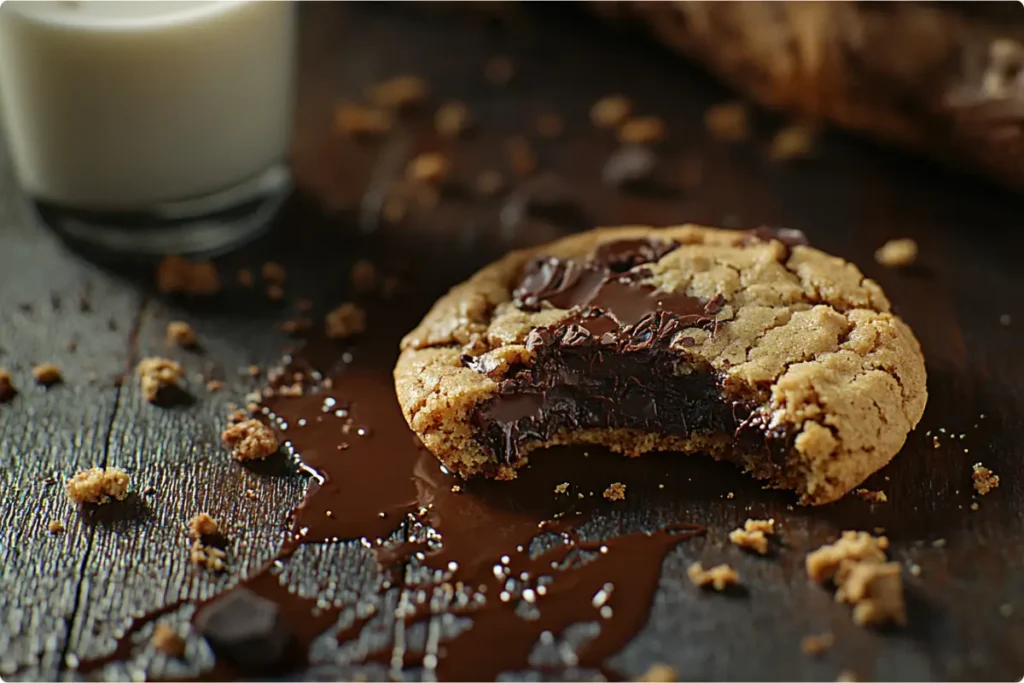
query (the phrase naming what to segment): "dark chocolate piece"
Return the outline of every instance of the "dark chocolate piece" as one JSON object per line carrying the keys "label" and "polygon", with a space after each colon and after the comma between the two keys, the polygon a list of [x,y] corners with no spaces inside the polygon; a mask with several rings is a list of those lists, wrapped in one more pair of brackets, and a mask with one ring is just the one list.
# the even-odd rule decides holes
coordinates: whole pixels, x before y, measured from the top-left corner
{"label": "dark chocolate piece", "polygon": [[276,604],[245,588],[239,587],[230,591],[204,606],[195,615],[194,624],[219,657],[241,670],[254,673],[278,669],[288,661],[294,639],[292,631],[284,621]]}

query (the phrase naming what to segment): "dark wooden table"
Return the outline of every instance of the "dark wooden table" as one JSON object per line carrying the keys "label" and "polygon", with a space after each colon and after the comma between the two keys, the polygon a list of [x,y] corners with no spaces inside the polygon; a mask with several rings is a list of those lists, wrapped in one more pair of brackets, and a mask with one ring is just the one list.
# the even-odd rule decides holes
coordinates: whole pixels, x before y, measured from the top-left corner
{"label": "dark wooden table", "polygon": [[[21,394],[0,410],[0,469],[4,489],[0,525],[0,677],[30,680],[73,676],[77,660],[108,654],[133,617],[179,600],[212,596],[273,557],[306,480],[288,468],[239,468],[217,444],[229,403],[260,385],[244,368],[273,363],[290,341],[274,325],[294,315],[294,299],[310,296],[321,310],[346,298],[349,266],[364,252],[388,267],[435,274],[408,281],[408,304],[395,314],[410,325],[445,288],[510,247],[534,244],[582,227],[578,221],[538,220],[503,230],[498,219],[501,202],[454,191],[431,211],[415,211],[400,225],[366,237],[361,229],[377,225],[378,198],[411,153],[440,146],[429,133],[429,112],[400,126],[388,138],[373,144],[353,144],[332,131],[333,103],[384,77],[412,71],[431,80],[433,104],[454,97],[470,103],[479,123],[471,139],[443,146],[453,155],[456,184],[468,185],[481,169],[508,170],[504,141],[518,132],[533,140],[543,168],[561,176],[594,224],[703,222],[739,228],[769,224],[802,229],[816,245],[853,260],[881,283],[923,344],[928,363],[930,400],[924,419],[898,459],[866,484],[886,492],[890,502],[874,506],[854,497],[820,509],[791,509],[792,497],[763,490],[726,466],[694,461],[694,477],[706,477],[707,492],[692,502],[693,516],[710,528],[707,538],[680,545],[669,557],[647,627],[611,664],[626,676],[640,675],[655,660],[671,664],[687,679],[833,679],[844,669],[866,679],[1019,679],[1024,673],[1024,364],[1019,330],[1024,324],[1024,201],[841,134],[824,134],[813,158],[782,164],[768,161],[764,150],[777,121],[759,120],[753,140],[729,147],[704,134],[702,110],[730,94],[653,45],[563,13],[527,14],[496,24],[478,17],[381,5],[337,6],[304,7],[300,106],[294,155],[299,190],[273,232],[241,252],[218,260],[226,291],[211,299],[164,298],[153,290],[150,268],[103,267],[73,254],[39,224],[16,191],[6,163],[0,182],[0,365],[13,371]],[[906,572],[910,625],[903,630],[867,631],[804,574],[803,555],[845,529],[884,526],[893,542],[890,557],[921,573]],[[699,187],[630,195],[601,186],[600,168],[615,142],[586,119],[591,102],[610,91],[630,94],[640,111],[663,116],[669,127],[660,173],[674,182],[695,162],[703,169]],[[372,593],[376,569],[367,551],[352,543],[302,549],[291,583],[312,592],[331,578],[353,597]],[[180,359],[197,388],[196,374],[224,380],[222,392],[194,391],[191,405],[163,410],[145,403],[129,373],[139,358],[156,354]],[[80,467],[118,465],[132,471],[134,493],[126,504],[82,513],[66,500],[60,483]],[[188,565],[183,525],[199,510],[208,510],[237,532],[230,575],[209,575]],[[685,579],[685,566],[696,558],[728,561],[740,570],[749,592],[727,600],[699,593]],[[725,534],[748,516],[774,516],[784,529],[782,550],[766,560],[728,546]],[[271,257],[289,266],[286,302],[275,303],[232,282],[235,268],[258,265]],[[139,647],[132,662],[105,675],[196,676],[204,662],[166,663]],[[904,272],[879,267],[872,251],[891,237],[913,237],[921,246],[920,264]],[[191,321],[204,342],[201,354],[170,349],[163,330],[173,318]],[[971,465],[980,460],[1001,476],[1001,485],[972,511]],[[512,56],[517,73],[506,87],[490,86],[481,75],[483,61],[497,53]],[[836,633],[836,646],[818,659],[801,655],[800,637],[827,630]],[[32,385],[30,367],[45,360],[61,365],[65,382],[48,390]],[[382,670],[360,666],[358,647],[343,654],[326,676],[382,675]],[[564,115],[567,131],[555,141],[534,134],[534,118],[545,111]],[[387,642],[398,628],[387,611],[362,634],[363,641]],[[171,624],[186,621],[190,608],[168,614]],[[48,534],[50,519],[64,522],[65,534]]]}

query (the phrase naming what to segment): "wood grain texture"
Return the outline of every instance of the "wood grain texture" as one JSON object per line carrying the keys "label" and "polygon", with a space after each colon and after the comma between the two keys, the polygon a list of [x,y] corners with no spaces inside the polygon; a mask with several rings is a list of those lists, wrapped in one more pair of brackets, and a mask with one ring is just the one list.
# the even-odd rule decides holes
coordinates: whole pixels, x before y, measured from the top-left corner
{"label": "wood grain texture", "polygon": [[[369,312],[409,328],[450,285],[509,248],[548,240],[583,226],[536,218],[504,227],[498,217],[505,203],[454,190],[439,205],[369,239],[360,228],[377,224],[366,194],[402,171],[402,162],[418,150],[442,148],[453,155],[456,190],[487,168],[509,173],[503,146],[508,136],[525,132],[534,142],[543,169],[555,172],[594,224],[705,222],[747,228],[765,223],[803,229],[816,245],[852,260],[880,282],[923,343],[929,369],[930,402],[923,421],[895,462],[866,483],[887,493],[890,502],[874,506],[853,498],[819,509],[791,509],[792,497],[767,491],[728,467],[694,457],[692,481],[671,510],[651,510],[631,498],[588,531],[649,528],[670,515],[708,525],[708,537],[683,542],[664,563],[659,593],[644,631],[610,663],[630,678],[657,661],[672,664],[684,679],[832,679],[844,668],[868,679],[1019,679],[1024,670],[1024,379],[1018,330],[1024,321],[1022,201],[891,153],[827,133],[812,159],[784,165],[769,162],[764,152],[776,121],[758,119],[753,140],[730,148],[707,138],[702,127],[703,109],[731,96],[656,47],[630,42],[573,16],[528,13],[498,28],[474,19],[392,6],[314,6],[303,10],[303,74],[294,161],[300,192],[270,236],[217,263],[229,287],[212,301],[167,300],[153,294],[147,273],[99,269],[61,249],[7,190],[0,210],[0,366],[14,370],[21,395],[0,409],[0,462],[7,490],[0,516],[0,673],[27,681],[73,675],[64,659],[105,655],[133,616],[188,598],[209,597],[272,556],[305,482],[286,465],[246,469],[229,460],[217,443],[227,404],[259,384],[239,369],[273,362],[288,342],[273,323],[293,316],[296,297],[313,298],[316,314],[348,296],[348,267],[365,252],[388,271],[408,271],[404,300]],[[911,614],[907,630],[878,632],[853,626],[848,608],[805,577],[803,555],[845,529],[885,527],[893,542],[892,559],[922,568],[919,578],[904,572]],[[453,97],[469,102],[480,123],[472,138],[442,145],[429,131],[430,107],[378,143],[352,144],[331,130],[332,103],[383,77],[416,72],[432,81],[431,105]],[[601,166],[616,143],[587,122],[591,102],[610,91],[629,94],[640,112],[662,115],[669,127],[659,172],[669,190],[652,194],[619,193],[600,183]],[[378,574],[364,549],[351,545],[304,548],[281,579],[298,591],[349,604],[373,599]],[[135,490],[156,488],[110,516],[81,517],[43,476],[101,462],[130,469]],[[364,654],[400,638],[409,643],[442,636],[442,628],[406,630],[390,616],[403,588],[398,585],[379,604],[380,614],[355,645],[337,648],[328,634],[317,646],[315,676],[385,675],[380,665],[352,668]],[[167,355],[184,363],[194,403],[162,410],[143,402],[131,377],[119,390],[112,381],[141,356]],[[183,524],[201,509],[223,521],[232,538],[230,576],[217,579],[188,566]],[[193,636],[185,663],[170,663],[143,647],[104,675],[124,680],[134,672],[190,678],[209,665],[209,655]],[[232,283],[233,272],[272,258],[288,265],[287,299],[279,305]],[[740,596],[705,595],[691,586],[684,573],[692,560],[730,562],[748,589]],[[782,544],[765,559],[727,544],[726,535],[749,516],[778,519]],[[890,237],[913,237],[921,246],[920,264],[904,272],[881,268],[871,259],[874,250]],[[1000,474],[1002,484],[971,513],[971,464],[980,460]],[[171,319],[189,320],[203,341],[198,354],[168,347],[162,334]],[[488,85],[481,76],[482,63],[493,54],[510,54],[518,73],[505,89]],[[66,369],[66,384],[46,391],[30,384],[30,363],[52,359]],[[549,142],[532,134],[535,116],[549,110],[566,117],[566,135]],[[837,634],[836,647],[815,660],[800,653],[800,637],[828,630]],[[699,189],[681,189],[682,166],[697,161],[704,172]],[[52,517],[65,521],[67,534],[51,538],[44,527]],[[207,393],[197,375],[225,380],[221,392]],[[190,607],[164,617],[184,630]],[[82,311],[78,299],[88,290],[92,310]]]}

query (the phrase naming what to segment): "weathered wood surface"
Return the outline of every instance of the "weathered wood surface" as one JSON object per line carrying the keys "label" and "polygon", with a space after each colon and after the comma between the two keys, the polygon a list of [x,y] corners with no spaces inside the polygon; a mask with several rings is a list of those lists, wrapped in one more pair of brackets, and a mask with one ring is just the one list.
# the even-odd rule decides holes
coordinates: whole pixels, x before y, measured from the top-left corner
{"label": "weathered wood surface", "polygon": [[[928,362],[930,401],[924,420],[896,461],[867,484],[888,493],[889,503],[873,506],[855,498],[821,509],[789,509],[790,497],[765,491],[727,467],[693,459],[693,490],[682,493],[678,507],[710,528],[708,537],[682,544],[664,564],[661,590],[642,634],[611,662],[630,677],[656,661],[668,662],[686,679],[831,679],[847,668],[863,679],[1020,679],[1024,668],[1024,375],[1018,329],[1024,323],[1023,204],[1019,199],[835,134],[822,138],[815,158],[784,165],[768,162],[764,153],[774,122],[760,121],[754,140],[732,148],[707,139],[702,127],[703,109],[730,96],[662,51],[573,18],[526,16],[496,28],[477,19],[384,6],[304,7],[302,84],[294,163],[301,193],[270,236],[220,262],[227,290],[210,302],[158,297],[146,273],[97,267],[63,249],[15,195],[9,170],[0,179],[0,366],[13,370],[21,394],[0,410],[0,470],[5,488],[0,523],[0,676],[28,680],[73,677],[74,660],[106,655],[132,616],[220,590],[273,556],[305,481],[282,467],[242,469],[227,459],[217,444],[227,405],[258,385],[243,369],[274,362],[288,341],[273,324],[294,315],[294,298],[308,295],[322,307],[345,297],[348,268],[363,248],[358,226],[374,224],[374,203],[363,199],[399,173],[408,154],[440,144],[425,131],[429,113],[399,127],[389,139],[363,146],[345,142],[331,131],[332,103],[383,77],[413,71],[432,81],[432,104],[454,97],[470,103],[480,123],[471,139],[445,146],[454,156],[456,181],[467,184],[483,169],[507,170],[503,141],[519,132],[534,139],[542,168],[558,173],[595,224],[706,222],[749,228],[765,223],[802,229],[821,247],[853,260],[880,282],[922,341]],[[433,211],[413,213],[378,260],[398,268],[415,256],[420,273],[437,263],[436,276],[411,282],[415,304],[397,311],[410,325],[447,286],[510,247],[536,243],[580,227],[533,220],[520,229],[500,230],[498,202],[455,192]],[[847,609],[803,574],[803,554],[845,529],[884,526],[893,541],[892,558],[922,567],[919,578],[906,574],[911,624],[906,630],[877,632],[854,627]],[[586,120],[590,103],[610,91],[630,94],[640,111],[661,115],[670,127],[659,172],[672,190],[651,195],[623,194],[600,185],[600,168],[615,142]],[[120,465],[132,471],[137,497],[109,512],[84,517],[65,500],[60,482],[78,468],[98,464]],[[292,585],[316,593],[334,576],[354,597],[372,593],[377,578],[368,557],[356,546],[308,549]],[[169,410],[143,402],[129,371],[138,357],[164,354],[184,362],[196,402]],[[230,576],[217,579],[188,566],[184,523],[199,510],[209,510],[235,532]],[[726,533],[749,515],[779,519],[785,546],[769,559],[748,555],[726,543]],[[742,574],[748,595],[731,599],[695,592],[684,576],[692,560],[731,562]],[[257,266],[270,257],[289,265],[287,302],[274,304],[232,282],[237,266]],[[201,644],[192,640],[188,662],[171,666],[142,647],[131,664],[104,672],[118,678],[149,668],[150,675],[193,676],[204,666]],[[921,264],[906,272],[875,265],[871,253],[889,237],[913,237],[922,246]],[[200,353],[171,349],[162,337],[170,319],[188,319],[205,342]],[[978,460],[995,469],[1003,483],[972,512],[970,470]],[[482,62],[496,53],[511,55],[519,70],[510,85],[498,89],[481,78]],[[540,140],[532,131],[535,115],[551,110],[566,117],[566,133],[555,141]],[[64,384],[44,391],[30,381],[32,362],[55,361],[66,371]],[[836,647],[816,660],[800,654],[800,637],[827,630],[837,634]],[[704,170],[700,188],[678,189],[682,166],[697,159]],[[364,636],[385,643],[394,631],[386,611]],[[631,501],[626,526],[651,524],[640,501]],[[225,380],[220,393],[206,393],[196,375]],[[52,537],[45,528],[52,518],[65,522],[66,533]],[[184,624],[187,608],[168,614],[169,623]],[[343,665],[330,675],[351,675]]]}

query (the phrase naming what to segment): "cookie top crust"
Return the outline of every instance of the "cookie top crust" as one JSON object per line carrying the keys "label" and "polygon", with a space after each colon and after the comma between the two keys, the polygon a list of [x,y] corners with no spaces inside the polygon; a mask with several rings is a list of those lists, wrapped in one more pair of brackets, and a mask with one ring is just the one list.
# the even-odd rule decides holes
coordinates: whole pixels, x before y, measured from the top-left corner
{"label": "cookie top crust", "polygon": [[440,299],[417,327],[405,337],[396,373],[398,396],[409,423],[435,454],[462,448],[460,471],[471,474],[489,458],[466,440],[457,416],[498,396],[514,372],[529,367],[552,345],[595,343],[621,352],[653,344],[677,354],[686,366],[712,372],[725,392],[760,404],[751,418],[766,428],[788,432],[797,456],[822,477],[808,483],[805,499],[833,495],[849,480],[867,475],[892,458],[922,414],[926,399],[924,360],[910,328],[890,312],[890,304],[880,287],[848,262],[810,247],[798,231],[737,231],[688,225],[670,228],[630,227],[596,229],[529,250],[513,252],[487,267]]}

